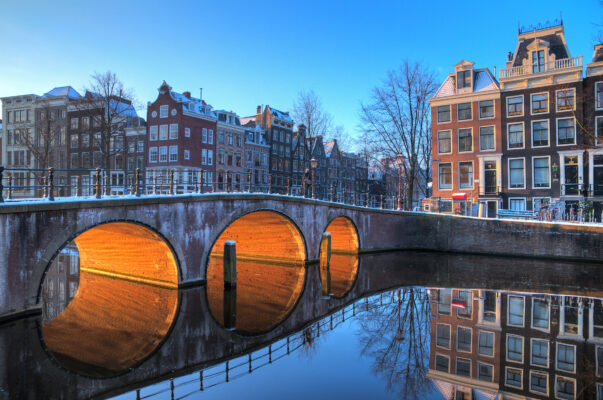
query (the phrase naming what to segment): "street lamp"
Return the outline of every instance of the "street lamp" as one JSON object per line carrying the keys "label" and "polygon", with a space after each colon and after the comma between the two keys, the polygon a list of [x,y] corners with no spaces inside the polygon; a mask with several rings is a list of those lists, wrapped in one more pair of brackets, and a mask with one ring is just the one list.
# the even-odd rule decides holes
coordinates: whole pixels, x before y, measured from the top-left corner
{"label": "street lamp", "polygon": [[401,153],[398,153],[395,163],[398,168],[398,195],[397,210],[400,211],[401,209],[401,195],[402,173],[402,167],[404,160],[404,158]]}
{"label": "street lamp", "polygon": [[315,169],[316,169],[318,165],[318,161],[313,157],[310,161],[311,168],[312,172],[312,195],[312,199],[314,199],[315,194],[314,196],[315,191],[314,187],[314,183]]}

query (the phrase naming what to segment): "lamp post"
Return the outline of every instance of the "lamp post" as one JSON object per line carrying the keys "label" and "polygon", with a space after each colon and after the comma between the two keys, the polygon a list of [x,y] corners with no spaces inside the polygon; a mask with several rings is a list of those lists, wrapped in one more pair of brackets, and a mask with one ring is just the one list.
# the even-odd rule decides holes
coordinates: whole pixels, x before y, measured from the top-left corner
{"label": "lamp post", "polygon": [[404,157],[400,154],[402,153],[398,153],[395,163],[397,167],[398,171],[398,191],[397,210],[400,211],[401,209],[401,195],[402,173],[402,167],[404,159]]}
{"label": "lamp post", "polygon": [[315,187],[314,183],[315,169],[317,168],[318,162],[314,157],[310,160],[310,163],[312,172],[311,176],[312,182],[312,199],[316,198],[315,197]]}

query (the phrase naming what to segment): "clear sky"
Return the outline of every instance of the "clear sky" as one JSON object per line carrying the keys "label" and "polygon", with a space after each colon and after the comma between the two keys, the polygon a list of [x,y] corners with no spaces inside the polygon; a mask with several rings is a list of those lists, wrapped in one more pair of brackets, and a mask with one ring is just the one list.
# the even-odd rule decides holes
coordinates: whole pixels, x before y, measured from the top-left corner
{"label": "clear sky", "polygon": [[234,110],[242,116],[253,115],[258,104],[268,104],[284,111],[290,110],[296,94],[302,89],[314,89],[338,125],[343,125],[351,134],[357,130],[359,105],[369,94],[371,88],[380,83],[388,70],[396,67],[406,58],[425,63],[442,81],[460,59],[474,61],[477,67],[504,67],[507,52],[515,50],[518,23],[527,25],[563,17],[567,42],[572,56],[582,55],[590,62],[598,30],[603,29],[603,4],[601,0],[547,1],[380,1],[211,1],[89,1],[3,0],[0,9],[0,97],[28,93],[42,94],[56,86],[71,85],[79,91],[85,86],[93,72],[113,71],[132,89],[142,104],[155,100],[158,88],[164,79],[178,92],[189,90],[196,96],[202,86],[204,98],[217,109]]}

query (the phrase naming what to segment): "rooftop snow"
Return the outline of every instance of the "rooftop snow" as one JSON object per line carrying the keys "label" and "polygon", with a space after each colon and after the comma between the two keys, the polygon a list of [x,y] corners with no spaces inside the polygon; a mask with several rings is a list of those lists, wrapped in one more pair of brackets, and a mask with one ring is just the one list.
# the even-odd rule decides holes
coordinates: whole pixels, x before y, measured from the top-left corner
{"label": "rooftop snow", "polygon": [[[499,88],[499,84],[491,73],[487,68],[474,70],[473,76],[474,80],[473,93],[500,89]],[[456,87],[456,80],[454,75],[449,75],[444,82],[436,92],[433,98],[438,98],[456,95],[457,94]]]}
{"label": "rooftop snow", "polygon": [[70,86],[65,86],[63,87],[56,87],[49,91],[50,92],[45,93],[43,97],[55,97],[66,96],[70,98],[80,98],[81,96],[77,91]]}

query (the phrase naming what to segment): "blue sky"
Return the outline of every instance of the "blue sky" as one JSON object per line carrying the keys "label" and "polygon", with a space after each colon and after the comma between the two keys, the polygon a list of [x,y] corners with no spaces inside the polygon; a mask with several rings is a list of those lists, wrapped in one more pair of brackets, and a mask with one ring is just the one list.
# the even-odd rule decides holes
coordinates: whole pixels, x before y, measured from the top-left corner
{"label": "blue sky", "polygon": [[390,69],[397,67],[405,58],[422,62],[437,73],[442,81],[460,59],[474,61],[477,67],[504,67],[507,52],[515,49],[518,23],[527,25],[557,18],[562,14],[571,56],[583,55],[586,63],[591,60],[595,37],[603,22],[603,6],[599,0],[567,1],[478,1],[474,2],[432,1],[297,1],[190,1],[184,2],[118,1],[29,1],[5,0],[0,15],[1,58],[0,65],[0,97],[28,93],[42,94],[55,86],[70,85],[81,91],[94,71],[112,70],[132,89],[142,104],[155,99],[158,87],[164,79],[177,91],[189,90],[196,95],[203,86],[204,98],[215,107],[233,110],[243,116],[254,114],[257,104],[267,104],[283,110],[290,110],[296,94],[303,89],[314,89],[338,125],[344,125],[351,134],[357,130],[359,105]]}

